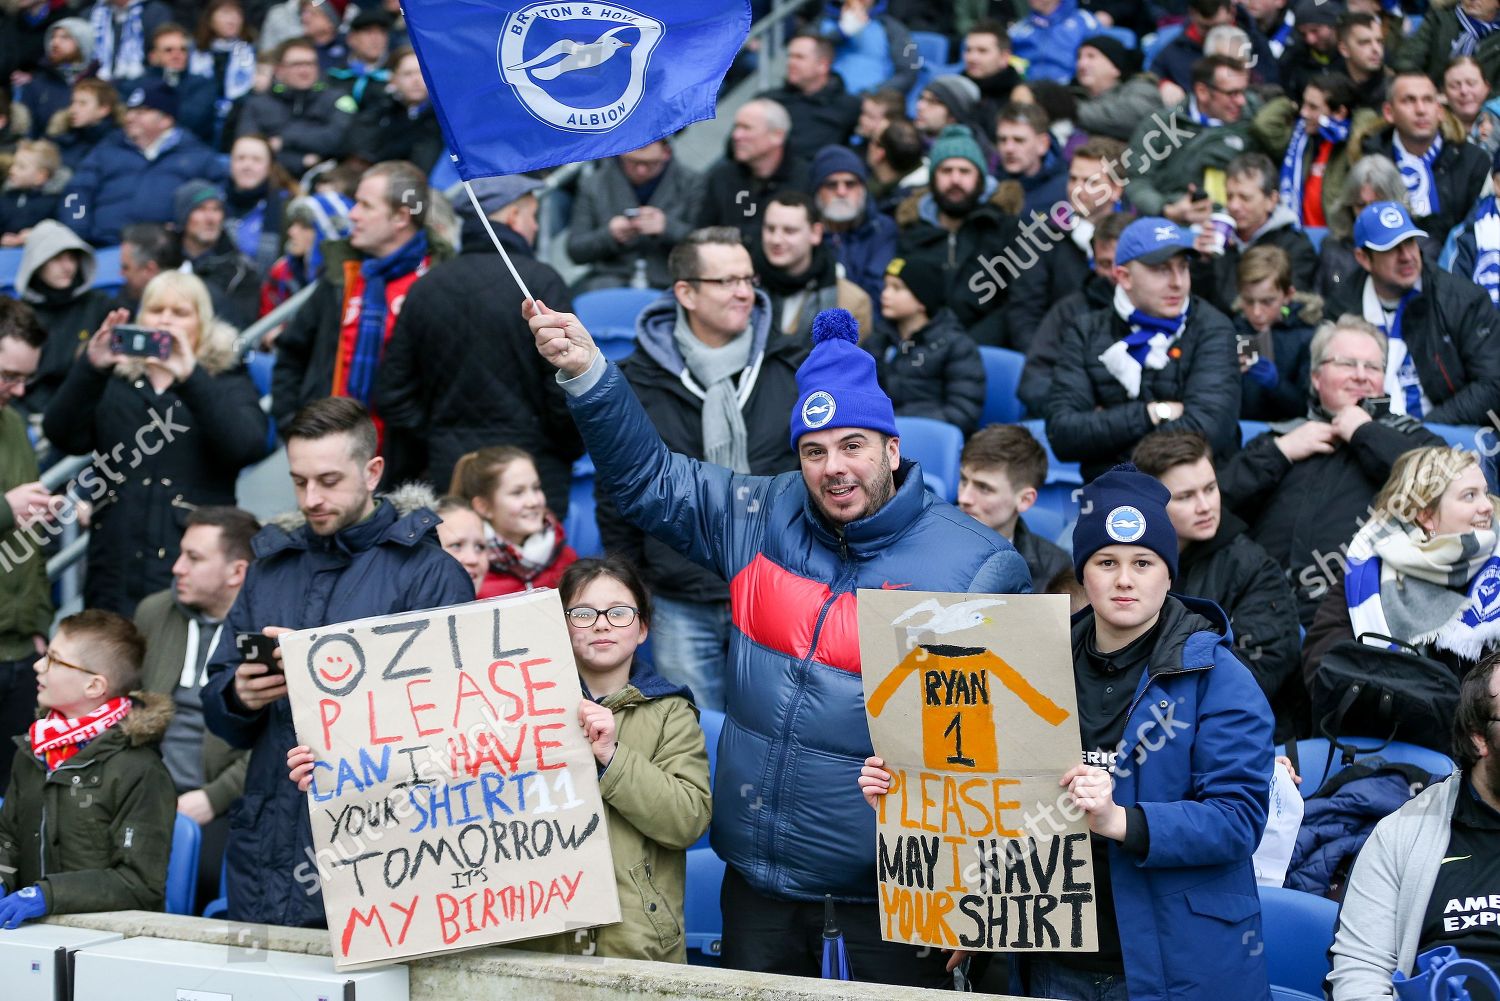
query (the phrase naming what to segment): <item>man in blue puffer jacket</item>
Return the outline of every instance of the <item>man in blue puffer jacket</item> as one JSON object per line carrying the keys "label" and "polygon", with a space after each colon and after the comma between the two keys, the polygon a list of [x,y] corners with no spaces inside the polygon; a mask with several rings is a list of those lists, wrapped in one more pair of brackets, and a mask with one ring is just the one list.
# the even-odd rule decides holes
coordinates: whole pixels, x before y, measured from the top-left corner
{"label": "man in blue puffer jacket", "polygon": [[981,593],[1029,592],[1027,565],[1008,542],[926,491],[919,467],[902,461],[891,401],[877,386],[873,357],[858,347],[854,320],[843,310],[824,311],[813,323],[813,350],[797,372],[799,396],[789,424],[802,470],[772,477],[743,475],[668,451],[615,365],[606,362],[575,315],[549,311],[526,311],[542,355],[559,369],[570,407],[598,470],[599,483],[627,518],[730,581],[732,623],[725,721],[715,779],[712,845],[728,864],[722,895],[725,966],[762,972],[819,975],[823,895],[832,894],[857,979],[933,987],[945,980],[942,954],[881,941],[877,913],[873,813],[863,805],[856,781],[862,762],[872,752],[862,692],[855,592],[859,587]]}

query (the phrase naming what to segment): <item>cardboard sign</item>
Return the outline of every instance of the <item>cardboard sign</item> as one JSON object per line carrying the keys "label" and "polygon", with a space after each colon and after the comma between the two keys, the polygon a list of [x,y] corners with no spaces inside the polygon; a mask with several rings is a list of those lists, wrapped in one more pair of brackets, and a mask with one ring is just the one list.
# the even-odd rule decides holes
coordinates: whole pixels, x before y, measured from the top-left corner
{"label": "cardboard sign", "polygon": [[1066,596],[941,594],[909,591],[859,590],[858,597],[863,682],[873,746],[892,774],[890,793],[882,798],[877,815],[877,865],[883,938],[889,941],[979,951],[1098,951],[1092,856],[1087,823],[1076,810],[1064,816],[1065,791],[1057,780],[1081,759]]}
{"label": "cardboard sign", "polygon": [[511,941],[620,921],[620,910],[595,762],[578,722],[580,688],[559,596],[547,590],[505,598],[332,625],[284,635],[281,646],[297,736],[319,756],[308,798],[316,861],[337,968],[346,969]]}

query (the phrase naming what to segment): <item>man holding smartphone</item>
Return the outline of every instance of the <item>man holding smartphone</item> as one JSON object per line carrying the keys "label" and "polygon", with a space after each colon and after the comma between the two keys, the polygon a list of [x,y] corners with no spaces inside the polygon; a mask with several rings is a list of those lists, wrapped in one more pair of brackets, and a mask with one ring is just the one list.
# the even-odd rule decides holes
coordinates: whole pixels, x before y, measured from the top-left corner
{"label": "man holding smartphone", "polygon": [[279,649],[264,663],[241,661],[237,636],[260,633],[272,640],[287,632],[362,618],[438,607],[473,600],[473,585],[460,564],[441,548],[436,533],[437,515],[423,507],[403,515],[375,491],[384,470],[384,460],[376,454],[375,426],[364,406],[349,398],[326,398],[307,405],[284,427],[291,477],[305,525],[289,531],[272,525],[256,535],[252,546],[255,558],[211,659],[201,701],[207,727],[231,745],[252,750],[242,798],[231,813],[227,871],[230,920],[319,928],[325,923],[308,815],[302,794],[285,778],[285,753],[297,743]]}

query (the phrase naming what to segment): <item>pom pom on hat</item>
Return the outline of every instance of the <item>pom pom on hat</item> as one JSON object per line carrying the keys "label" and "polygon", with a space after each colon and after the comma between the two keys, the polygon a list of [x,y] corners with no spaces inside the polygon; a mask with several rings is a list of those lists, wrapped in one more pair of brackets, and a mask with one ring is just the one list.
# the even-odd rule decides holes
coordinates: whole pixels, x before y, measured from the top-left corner
{"label": "pom pom on hat", "polygon": [[857,321],[848,310],[839,308],[821,310],[814,318],[811,330],[811,340],[815,346],[831,340],[843,340],[857,345],[859,338]]}
{"label": "pom pom on hat", "polygon": [[858,325],[851,313],[843,309],[827,309],[817,314],[812,325],[812,350],[796,372],[799,396],[790,418],[791,447],[795,450],[803,434],[830,428],[862,428],[897,437],[893,404],[878,383],[874,356],[858,345],[859,334]]}

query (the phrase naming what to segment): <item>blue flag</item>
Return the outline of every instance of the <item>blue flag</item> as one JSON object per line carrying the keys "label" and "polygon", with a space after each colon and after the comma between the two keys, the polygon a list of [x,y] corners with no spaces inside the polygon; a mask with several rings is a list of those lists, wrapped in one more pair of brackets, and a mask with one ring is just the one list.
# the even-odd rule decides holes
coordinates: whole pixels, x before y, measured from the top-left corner
{"label": "blue flag", "polygon": [[406,25],[459,175],[464,179],[516,173],[609,156],[640,148],[693,122],[714,116],[720,83],[747,36],[750,23],[749,0],[629,0],[629,5],[565,0],[405,0]]}

